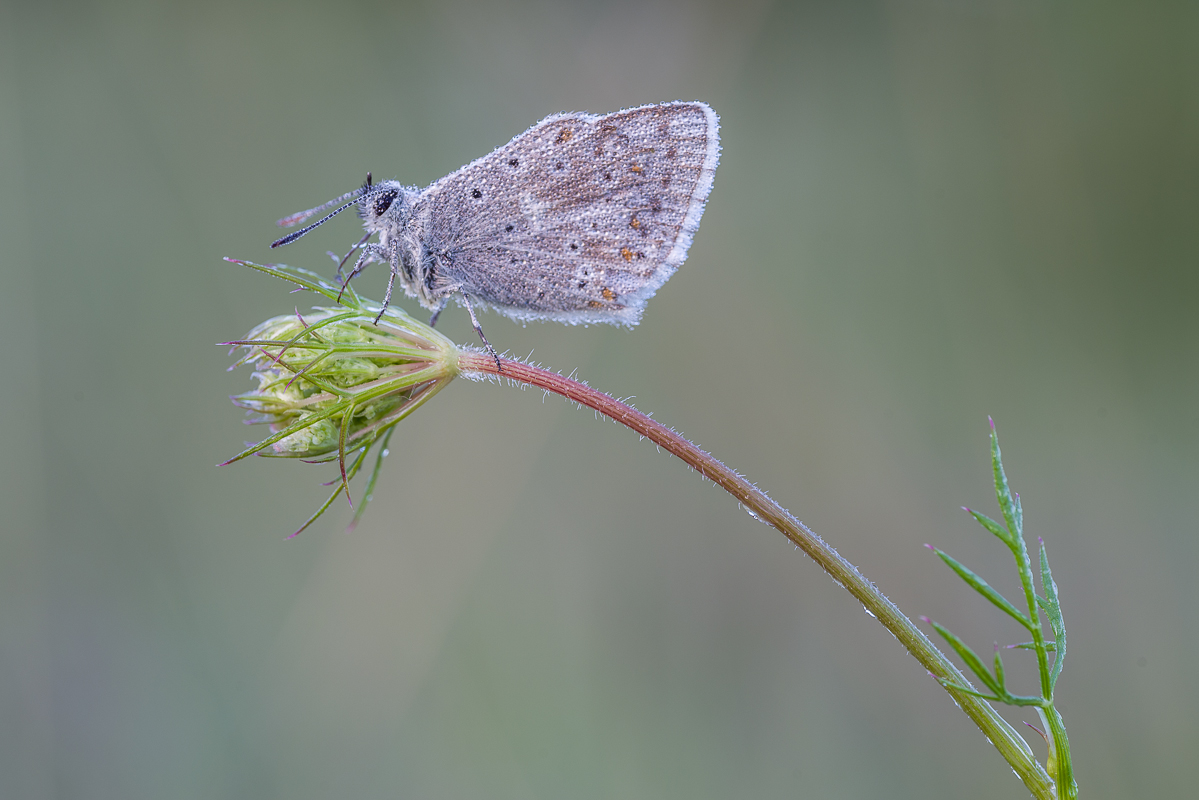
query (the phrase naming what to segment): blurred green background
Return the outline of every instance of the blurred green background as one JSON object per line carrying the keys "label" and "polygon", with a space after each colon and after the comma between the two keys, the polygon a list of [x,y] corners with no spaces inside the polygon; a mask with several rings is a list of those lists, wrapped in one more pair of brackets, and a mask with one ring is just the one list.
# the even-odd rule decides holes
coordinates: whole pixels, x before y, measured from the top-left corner
{"label": "blurred green background", "polygon": [[[723,161],[690,258],[632,331],[483,320],[492,342],[635,401],[759,483],[853,561],[910,615],[930,614],[983,650],[1021,635],[920,545],[934,542],[1012,592],[1010,557],[957,507],[996,512],[987,474],[987,415],[995,416],[1031,535],[1047,539],[1072,641],[1059,693],[1084,797],[1188,796],[1197,784],[1199,381],[1199,8],[1194,2],[748,2],[74,3],[0,1],[0,395],[7,455],[0,472],[0,796],[15,798],[433,798],[1026,797],[1026,792],[987,742],[886,632],[777,533],[753,521],[733,501],[636,436],[541,393],[459,381],[401,426],[367,521],[347,537],[344,505],[292,542],[284,538],[322,500],[330,469],[264,459],[215,469],[255,434],[225,397],[252,385],[215,344],[310,300],[220,258],[277,259],[323,271],[359,234],[349,213],[280,254],[268,250],[277,218],[356,188],[366,172],[424,186],[559,110],[604,112],[657,100],[706,99],[722,116]],[[451,307],[441,327],[460,342],[475,343],[464,311]],[[1033,690],[1028,660],[1008,658],[1018,688]],[[380,297],[385,275],[377,267],[358,286]]]}

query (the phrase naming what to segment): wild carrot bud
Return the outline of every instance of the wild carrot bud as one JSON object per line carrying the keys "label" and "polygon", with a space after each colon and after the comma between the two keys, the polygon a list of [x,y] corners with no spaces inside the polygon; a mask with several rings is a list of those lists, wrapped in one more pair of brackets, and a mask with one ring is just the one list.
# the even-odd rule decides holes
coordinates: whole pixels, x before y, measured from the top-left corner
{"label": "wild carrot bud", "polygon": [[[459,350],[450,339],[392,307],[382,315],[352,294],[345,295],[340,308],[315,308],[309,313],[275,317],[257,326],[242,340],[226,343],[245,351],[231,369],[244,364],[252,365],[258,388],[231,398],[235,404],[252,412],[248,422],[269,424],[271,434],[224,463],[231,463],[251,455],[298,458],[316,462],[338,461],[342,475],[337,489],[309,523],[323,512],[344,488],[349,498],[348,481],[359,471],[371,447],[382,438],[384,451],[392,427],[419,407],[457,376]],[[337,299],[337,287],[307,277],[308,273],[249,265]],[[378,463],[367,488],[368,496],[378,470]]]}

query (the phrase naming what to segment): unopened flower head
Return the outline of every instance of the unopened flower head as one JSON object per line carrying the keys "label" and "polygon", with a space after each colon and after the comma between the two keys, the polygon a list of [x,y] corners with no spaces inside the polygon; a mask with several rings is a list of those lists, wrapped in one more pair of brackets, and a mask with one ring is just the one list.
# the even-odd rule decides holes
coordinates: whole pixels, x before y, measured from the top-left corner
{"label": "unopened flower head", "polygon": [[273,435],[254,446],[252,452],[288,457],[314,458],[337,451],[353,451],[416,409],[457,374],[455,345],[432,329],[392,310],[374,323],[372,312],[319,307],[310,313],[276,317],[257,326],[238,344],[247,351],[235,365],[252,364],[259,388],[232,398],[236,404],[256,414],[255,421],[269,423]]}
{"label": "unopened flower head", "polygon": [[228,343],[245,351],[231,369],[244,364],[254,367],[258,388],[231,398],[235,404],[252,412],[249,422],[269,424],[271,434],[224,463],[230,463],[254,454],[322,462],[338,460],[341,472],[340,484],[333,496],[348,488],[348,482],[361,467],[371,446],[388,436],[391,428],[438,392],[458,374],[459,350],[450,339],[392,307],[382,314],[352,294],[340,298],[340,289],[302,271],[247,265],[299,284],[342,303],[342,307],[315,308],[310,312],[277,317],[259,324],[242,340]]}

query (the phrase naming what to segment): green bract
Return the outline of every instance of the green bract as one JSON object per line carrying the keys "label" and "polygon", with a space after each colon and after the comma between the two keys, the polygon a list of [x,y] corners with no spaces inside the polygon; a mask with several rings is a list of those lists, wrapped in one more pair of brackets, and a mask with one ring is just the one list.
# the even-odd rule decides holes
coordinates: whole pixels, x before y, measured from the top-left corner
{"label": "green bract", "polygon": [[341,307],[318,307],[307,313],[276,317],[258,325],[243,340],[227,343],[245,350],[234,366],[253,365],[259,388],[233,397],[234,403],[252,412],[251,422],[269,424],[272,433],[225,463],[253,455],[298,458],[320,462],[337,460],[342,473],[338,488],[304,527],[317,518],[344,489],[348,494],[348,481],[359,471],[372,445],[381,440],[385,443],[367,489],[368,498],[392,427],[429,399],[458,374],[458,347],[434,329],[391,307],[376,319],[379,309],[362,302],[348,287],[344,292],[307,271],[237,262],[290,281],[340,303]]}

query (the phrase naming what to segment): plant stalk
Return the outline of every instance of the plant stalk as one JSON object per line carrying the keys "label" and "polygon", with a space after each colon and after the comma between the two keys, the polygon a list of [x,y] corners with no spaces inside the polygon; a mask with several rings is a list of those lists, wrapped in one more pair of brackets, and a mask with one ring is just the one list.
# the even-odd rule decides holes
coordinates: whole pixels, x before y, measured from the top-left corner
{"label": "plant stalk", "polygon": [[[459,356],[459,369],[465,374],[493,376],[541,388],[597,411],[654,442],[724,489],[758,518],[778,530],[860,601],[868,612],[884,625],[922,666],[936,678],[971,688],[972,684],[923,632],[849,562],[793,515],[724,464],[677,433],[634,408],[584,384],[548,370],[504,358],[496,360],[491,354],[464,349]],[[985,701],[949,687],[945,687],[956,703],[983,732],[1036,798],[1054,800],[1057,794],[1052,780],[1034,757],[1025,740]]]}

